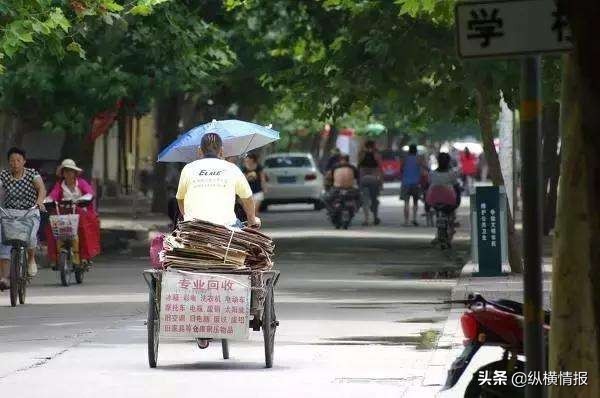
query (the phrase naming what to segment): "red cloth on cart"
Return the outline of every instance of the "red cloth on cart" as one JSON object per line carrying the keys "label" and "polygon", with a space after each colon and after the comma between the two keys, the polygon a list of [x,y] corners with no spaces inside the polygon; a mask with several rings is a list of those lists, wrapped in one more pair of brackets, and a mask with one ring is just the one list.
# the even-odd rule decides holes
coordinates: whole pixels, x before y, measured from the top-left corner
{"label": "red cloth on cart", "polygon": [[[79,246],[79,253],[80,259],[89,261],[99,254],[101,250],[100,241],[100,224],[98,216],[92,208],[78,208],[76,212],[80,215],[78,228]],[[48,258],[52,264],[57,262],[57,244],[49,223],[45,229],[45,233],[47,241],[48,253]]]}

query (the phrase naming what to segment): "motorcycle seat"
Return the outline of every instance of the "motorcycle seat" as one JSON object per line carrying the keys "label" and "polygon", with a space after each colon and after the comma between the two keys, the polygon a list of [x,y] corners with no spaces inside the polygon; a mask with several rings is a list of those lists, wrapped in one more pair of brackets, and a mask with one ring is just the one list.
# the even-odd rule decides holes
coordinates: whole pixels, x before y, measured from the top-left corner
{"label": "motorcycle seat", "polygon": [[[499,299],[497,300],[493,300],[492,303],[502,307],[500,308],[518,315],[523,315],[523,307],[522,303],[510,300],[504,299]],[[550,325],[551,315],[550,311],[544,310],[544,320],[545,324]]]}

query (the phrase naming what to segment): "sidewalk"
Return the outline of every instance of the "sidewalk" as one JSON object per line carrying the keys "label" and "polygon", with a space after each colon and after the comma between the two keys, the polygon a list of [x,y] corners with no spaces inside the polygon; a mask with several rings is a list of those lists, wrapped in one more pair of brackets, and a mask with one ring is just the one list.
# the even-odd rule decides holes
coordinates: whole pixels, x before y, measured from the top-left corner
{"label": "sidewalk", "polygon": [[101,222],[101,229],[115,231],[130,231],[136,233],[147,232],[151,230],[167,231],[170,221],[166,214],[152,213],[149,199],[141,197],[134,198],[132,195],[119,198],[105,198],[100,201],[98,209]]}
{"label": "sidewalk", "polygon": [[[523,274],[509,274],[498,277],[476,277],[472,275],[478,270],[478,265],[470,262],[464,266],[456,285],[452,291],[451,300],[457,300],[466,299],[468,294],[474,292],[480,293],[487,299],[496,299],[500,298],[523,302]],[[455,358],[463,351],[463,343],[464,337],[459,319],[466,310],[463,304],[452,304],[449,315],[437,344],[437,348],[429,365],[423,382],[423,386],[442,388],[446,380],[447,372]],[[551,238],[545,238],[544,246],[543,271],[543,300],[545,309],[550,309],[551,303],[551,281],[552,275]],[[502,351],[500,347],[483,347],[473,360],[472,364],[476,368],[490,362],[500,359]],[[451,390],[439,393],[437,397],[455,397],[462,396],[462,392],[468,382],[468,378],[463,376],[464,385],[460,382]]]}

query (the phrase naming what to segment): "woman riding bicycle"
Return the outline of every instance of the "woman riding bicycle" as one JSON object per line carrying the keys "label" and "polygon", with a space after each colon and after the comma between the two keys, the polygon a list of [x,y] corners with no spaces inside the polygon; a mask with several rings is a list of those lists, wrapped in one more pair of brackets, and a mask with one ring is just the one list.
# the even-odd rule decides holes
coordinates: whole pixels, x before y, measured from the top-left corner
{"label": "woman riding bicycle", "polygon": [[[75,162],[71,159],[65,159],[57,169],[57,175],[59,179],[51,191],[46,201],[56,202],[58,204],[62,201],[72,201],[74,206],[76,202],[91,202],[95,195],[94,191],[91,185],[84,179],[80,175],[83,170],[77,166]],[[98,217],[93,206],[89,205],[84,207],[78,207],[76,211],[79,215],[78,237],[79,249],[79,257],[83,265],[89,265],[92,258],[99,254],[100,250],[100,233]],[[50,264],[56,265],[57,259],[57,242],[49,225],[45,230],[48,247],[48,257]],[[54,208],[51,204],[49,210]]]}
{"label": "woman riding bicycle", "polygon": [[[24,215],[32,208],[37,206],[39,208],[30,213],[35,222],[29,241],[28,250],[28,264],[27,271],[30,277],[37,275],[37,265],[35,261],[35,250],[37,246],[37,234],[39,227],[39,210],[45,211],[43,203],[46,195],[46,192],[42,178],[36,170],[25,167],[26,161],[26,153],[21,149],[12,147],[7,154],[10,168],[0,171],[0,184],[4,191],[4,206],[9,215],[19,217]],[[8,276],[10,271],[9,267],[10,247],[0,245],[0,288],[5,289],[9,287]]]}

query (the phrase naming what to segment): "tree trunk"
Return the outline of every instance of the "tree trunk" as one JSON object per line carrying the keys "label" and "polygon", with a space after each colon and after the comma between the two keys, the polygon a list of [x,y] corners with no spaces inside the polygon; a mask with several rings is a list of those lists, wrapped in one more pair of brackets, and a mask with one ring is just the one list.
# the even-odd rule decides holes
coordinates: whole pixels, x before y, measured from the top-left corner
{"label": "tree trunk", "polygon": [[600,116],[600,51],[596,39],[600,33],[600,27],[597,22],[600,17],[600,3],[596,0],[580,0],[576,2],[562,0],[559,5],[567,11],[573,36],[574,48],[573,54],[567,57],[563,81],[562,105],[568,107],[563,114],[568,118],[560,123],[566,127],[562,133],[562,158],[557,217],[555,233],[553,273],[552,330],[550,338],[550,369],[557,371],[576,370],[588,372],[587,387],[551,386],[550,391],[553,398],[574,397],[600,397],[600,207],[597,202],[600,198]]}
{"label": "tree trunk", "polygon": [[[499,159],[494,145],[492,113],[492,109],[498,108],[497,103],[491,100],[485,84],[480,84],[475,93],[476,98],[479,122],[484,152],[488,165],[490,178],[495,186],[504,186],[504,179],[501,170]],[[521,273],[523,270],[520,239],[514,227],[514,219],[509,207],[507,207],[508,253],[508,259],[512,272]],[[496,98],[492,95],[491,98]]]}
{"label": "tree trunk", "polygon": [[595,92],[591,91],[584,72],[578,68],[574,56],[568,56],[565,67],[562,92],[562,106],[566,109],[560,114],[566,118],[561,121],[562,151],[561,174],[554,242],[552,288],[552,320],[550,340],[549,369],[555,371],[588,371],[588,386],[550,386],[550,393],[553,398],[600,397],[600,298],[600,214],[597,202],[600,197],[600,165],[598,155],[600,148],[599,140],[600,132],[600,91],[597,83]]}
{"label": "tree trunk", "polygon": [[560,156],[558,148],[559,139],[559,121],[560,107],[558,103],[555,102],[544,105],[542,113],[543,151],[542,149],[543,172],[543,184],[544,206],[543,213],[544,217],[543,232],[546,237],[554,227],[556,215],[558,178],[560,174]]}
{"label": "tree trunk", "polygon": [[[179,133],[180,109],[181,95],[175,94],[157,101],[156,128],[158,139],[159,152],[176,139]],[[174,181],[166,181],[167,175],[167,169],[166,164],[162,162],[158,162],[155,167],[155,171],[153,181],[153,193],[152,212],[165,213],[167,209],[168,197],[168,184]]]}

